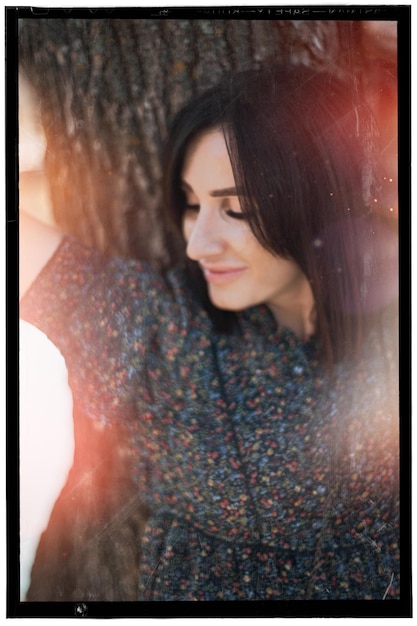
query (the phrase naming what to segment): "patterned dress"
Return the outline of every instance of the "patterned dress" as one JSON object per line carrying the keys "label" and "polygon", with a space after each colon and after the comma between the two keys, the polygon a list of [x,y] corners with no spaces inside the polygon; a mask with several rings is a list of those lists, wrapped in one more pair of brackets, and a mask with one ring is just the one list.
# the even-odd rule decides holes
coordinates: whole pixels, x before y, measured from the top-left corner
{"label": "patterned dress", "polygon": [[290,330],[278,327],[266,306],[255,307],[238,314],[234,331],[220,334],[179,269],[164,277],[142,263],[104,258],[67,237],[21,303],[21,316],[39,326],[65,355],[74,398],[86,414],[106,425],[122,423],[130,430],[138,492],[151,511],[144,534],[138,600],[322,600],[399,598],[398,445],[398,402],[396,336],[389,323],[369,337],[362,363],[339,365],[331,378],[318,362],[315,337],[304,343]]}

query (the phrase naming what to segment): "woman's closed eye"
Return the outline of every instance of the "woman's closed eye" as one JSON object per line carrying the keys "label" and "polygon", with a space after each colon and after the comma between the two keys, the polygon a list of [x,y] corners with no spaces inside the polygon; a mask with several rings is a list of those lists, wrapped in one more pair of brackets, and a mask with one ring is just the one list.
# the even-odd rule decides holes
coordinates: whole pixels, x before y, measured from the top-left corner
{"label": "woman's closed eye", "polygon": [[225,215],[234,219],[242,220],[246,218],[242,211],[240,205],[239,201],[237,197],[232,198],[224,198],[221,204],[221,208]]}
{"label": "woman's closed eye", "polygon": [[[221,209],[224,214],[229,217],[233,219],[244,220],[246,216],[240,211],[236,211],[224,205]],[[200,209],[200,205],[191,201],[190,203],[186,203],[184,208],[186,212],[197,213]]]}
{"label": "woman's closed eye", "polygon": [[242,220],[246,219],[245,215],[240,211],[234,211],[230,209],[229,209],[225,211],[226,215],[234,219]]}

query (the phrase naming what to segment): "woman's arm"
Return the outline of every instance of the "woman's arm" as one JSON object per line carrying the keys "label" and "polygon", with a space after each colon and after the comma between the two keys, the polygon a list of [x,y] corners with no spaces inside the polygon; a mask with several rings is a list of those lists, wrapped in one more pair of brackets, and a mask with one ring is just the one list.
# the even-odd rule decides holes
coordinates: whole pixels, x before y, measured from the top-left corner
{"label": "woman's arm", "polygon": [[68,375],[64,359],[57,349],[40,330],[21,320],[20,325],[20,409],[19,417],[20,509],[20,584],[21,600],[24,601],[30,582],[31,570],[41,535],[48,525],[50,516],[55,503],[64,485],[73,462],[74,452],[74,431],[72,411],[72,396],[68,383]]}
{"label": "woman's arm", "polygon": [[20,211],[19,220],[19,248],[20,252],[19,265],[20,299],[24,295],[60,244],[62,237],[61,232],[37,220]]}

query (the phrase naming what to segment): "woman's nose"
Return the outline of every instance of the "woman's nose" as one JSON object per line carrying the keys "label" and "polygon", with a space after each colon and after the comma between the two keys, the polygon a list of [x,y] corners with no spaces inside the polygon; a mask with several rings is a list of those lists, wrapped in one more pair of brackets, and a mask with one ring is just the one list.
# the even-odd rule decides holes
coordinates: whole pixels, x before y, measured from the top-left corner
{"label": "woman's nose", "polygon": [[196,261],[220,254],[223,250],[224,244],[221,225],[217,217],[211,214],[210,210],[206,211],[201,207],[199,212],[191,217],[185,219],[184,226],[184,232],[187,243],[186,253],[189,258]]}

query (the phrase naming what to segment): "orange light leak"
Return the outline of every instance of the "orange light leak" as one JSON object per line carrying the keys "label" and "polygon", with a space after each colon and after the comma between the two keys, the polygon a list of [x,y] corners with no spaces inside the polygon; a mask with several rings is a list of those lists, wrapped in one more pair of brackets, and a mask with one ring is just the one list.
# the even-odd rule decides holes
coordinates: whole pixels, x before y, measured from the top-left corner
{"label": "orange light leak", "polygon": [[380,134],[381,146],[381,161],[383,185],[383,198],[378,203],[377,211],[384,211],[388,210],[392,217],[398,217],[398,85],[396,72],[397,60],[397,26],[395,21],[372,21],[363,23],[363,31],[365,38],[365,53],[367,57],[367,68],[364,80],[366,87],[366,97],[375,116]]}

